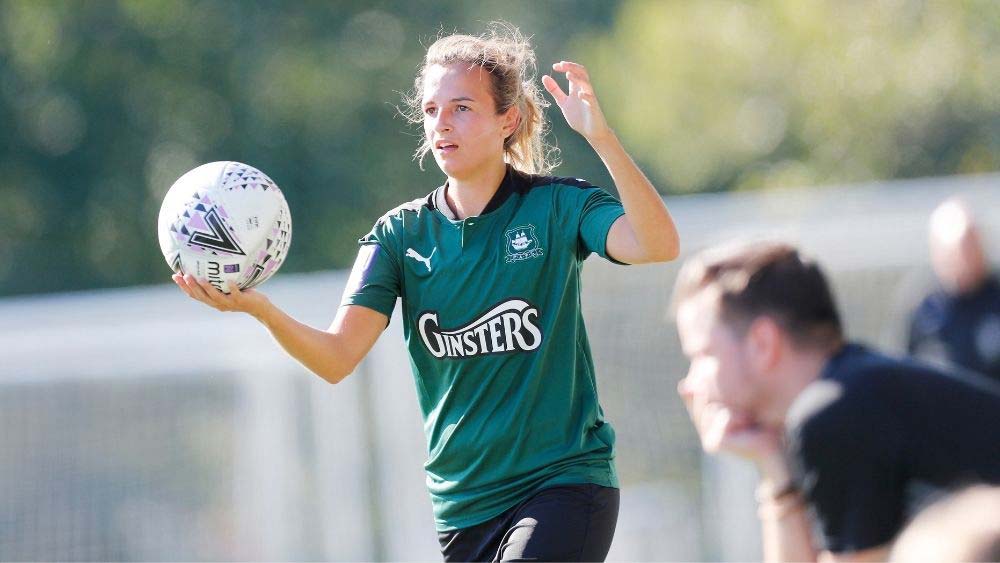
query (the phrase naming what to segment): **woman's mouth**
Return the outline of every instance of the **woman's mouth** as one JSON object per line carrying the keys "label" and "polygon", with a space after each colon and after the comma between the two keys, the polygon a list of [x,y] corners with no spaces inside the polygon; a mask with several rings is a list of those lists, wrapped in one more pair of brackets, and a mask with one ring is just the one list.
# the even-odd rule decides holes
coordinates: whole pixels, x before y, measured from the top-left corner
{"label": "woman's mouth", "polygon": [[444,140],[440,140],[435,143],[435,150],[440,154],[448,154],[458,149],[458,145],[453,142]]}

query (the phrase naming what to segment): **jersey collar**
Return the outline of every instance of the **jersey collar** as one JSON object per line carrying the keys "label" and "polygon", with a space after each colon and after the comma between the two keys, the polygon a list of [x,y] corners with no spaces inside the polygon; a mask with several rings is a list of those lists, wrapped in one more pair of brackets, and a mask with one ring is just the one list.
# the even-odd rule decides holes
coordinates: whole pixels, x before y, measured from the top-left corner
{"label": "jersey collar", "polygon": [[[515,192],[522,193],[526,190],[530,183],[526,175],[514,169],[511,165],[507,163],[505,175],[496,191],[479,216],[488,214],[500,208]],[[446,201],[445,194],[448,187],[448,182],[434,191],[432,198],[433,204],[444,216],[453,221],[459,221]]]}
{"label": "jersey collar", "polygon": [[433,207],[435,208],[443,215],[451,221],[458,221],[456,216],[447,203],[445,196],[447,185],[447,183],[433,191],[432,195]]}

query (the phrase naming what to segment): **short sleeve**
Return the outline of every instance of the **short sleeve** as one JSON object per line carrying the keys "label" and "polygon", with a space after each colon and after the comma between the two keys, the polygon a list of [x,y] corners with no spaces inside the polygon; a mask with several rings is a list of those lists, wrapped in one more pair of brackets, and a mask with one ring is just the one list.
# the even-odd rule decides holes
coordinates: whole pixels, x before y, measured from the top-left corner
{"label": "short sleeve", "polygon": [[615,263],[623,264],[607,255],[606,245],[608,234],[613,223],[620,217],[625,214],[624,208],[619,200],[603,189],[594,187],[580,188],[582,193],[578,194],[580,201],[578,234],[582,259],[593,252]]}
{"label": "short sleeve", "polygon": [[372,232],[359,240],[360,248],[349,279],[343,295],[341,305],[360,305],[374,310],[391,317],[397,297],[401,294],[399,263],[393,255],[384,233],[380,233],[381,228],[377,225]]}
{"label": "short sleeve", "polygon": [[900,473],[900,465],[894,462],[895,430],[877,415],[873,418],[870,404],[849,414],[840,404],[833,409],[843,412],[819,415],[804,424],[790,427],[788,438],[789,455],[797,481],[814,514],[815,534],[823,549],[836,553],[853,552],[882,546],[891,542],[904,523],[906,477]]}

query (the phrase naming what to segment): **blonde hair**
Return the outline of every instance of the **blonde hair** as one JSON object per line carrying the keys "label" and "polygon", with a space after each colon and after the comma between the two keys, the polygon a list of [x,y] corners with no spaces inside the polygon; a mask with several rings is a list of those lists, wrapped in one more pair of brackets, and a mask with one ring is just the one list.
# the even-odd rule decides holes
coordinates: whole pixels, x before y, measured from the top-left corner
{"label": "blonde hair", "polygon": [[[559,164],[556,160],[558,149],[543,140],[549,126],[542,110],[549,105],[536,82],[536,58],[528,39],[514,26],[505,22],[496,21],[488,24],[486,32],[478,36],[460,34],[440,35],[429,48],[416,76],[412,91],[403,95],[404,108],[400,110],[410,123],[419,124],[424,120],[422,102],[425,73],[430,66],[463,63],[480,66],[491,75],[491,92],[499,116],[515,106],[520,116],[515,131],[504,140],[504,159],[518,169],[531,174],[546,174]],[[414,155],[422,168],[423,158],[432,149],[428,137],[423,132],[421,142]]]}

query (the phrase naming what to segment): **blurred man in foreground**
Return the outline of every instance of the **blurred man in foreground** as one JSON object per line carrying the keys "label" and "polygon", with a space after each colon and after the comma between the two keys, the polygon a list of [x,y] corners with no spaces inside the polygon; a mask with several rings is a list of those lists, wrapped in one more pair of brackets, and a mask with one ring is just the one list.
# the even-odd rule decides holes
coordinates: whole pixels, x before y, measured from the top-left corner
{"label": "blurred man in foreground", "polygon": [[958,492],[935,503],[924,510],[906,527],[892,548],[890,561],[904,563],[931,563],[977,561],[1000,561],[1000,487],[978,485]]}
{"label": "blurred man in foreground", "polygon": [[754,461],[762,475],[757,491],[765,560],[885,560],[893,539],[921,502],[936,492],[970,482],[1000,482],[1000,394],[986,379],[961,379],[920,364],[892,359],[843,339],[840,318],[826,280],[815,263],[803,260],[794,248],[781,243],[762,243],[707,251],[686,262],[678,278],[674,301],[682,347],[692,364],[678,388],[707,452],[731,452]]}
{"label": "blurred man in foreground", "polygon": [[969,208],[958,199],[949,199],[937,207],[931,216],[929,241],[932,265],[941,287],[926,297],[915,311],[909,329],[908,350],[911,355],[942,365],[951,365],[978,372],[1000,381],[1000,282],[991,274],[979,231]]}

